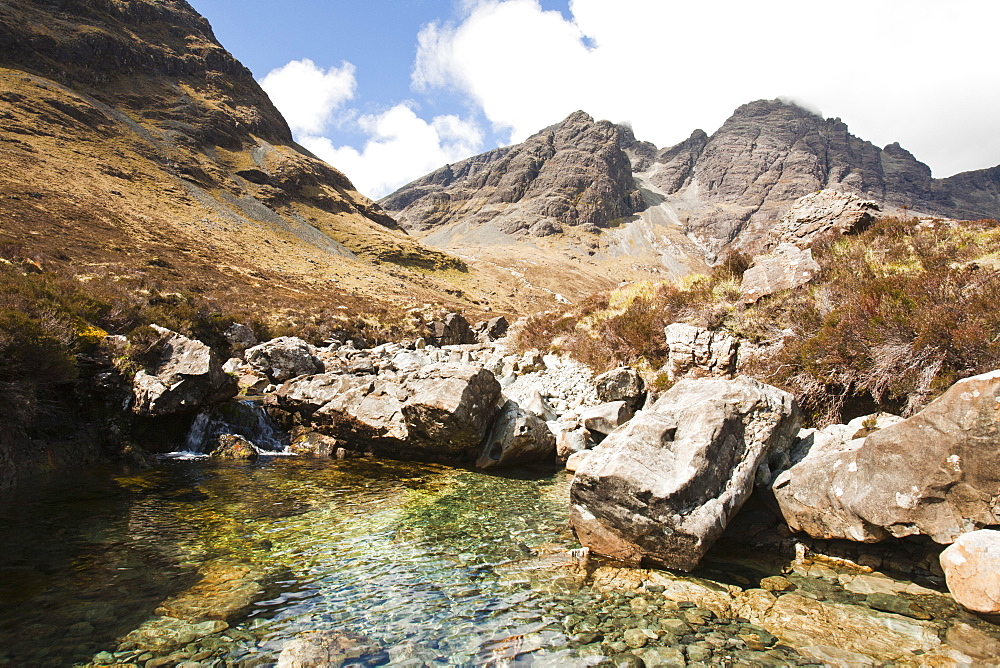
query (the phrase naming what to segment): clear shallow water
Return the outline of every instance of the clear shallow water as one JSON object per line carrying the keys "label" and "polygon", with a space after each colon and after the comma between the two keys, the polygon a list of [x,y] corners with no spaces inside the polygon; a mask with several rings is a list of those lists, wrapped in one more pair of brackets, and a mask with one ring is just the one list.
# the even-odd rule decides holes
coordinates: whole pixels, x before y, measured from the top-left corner
{"label": "clear shallow water", "polygon": [[[99,651],[115,652],[127,634],[152,618],[165,600],[190,610],[193,591],[209,617],[228,618],[231,627],[210,637],[218,648],[206,662],[273,665],[284,644],[304,631],[331,630],[364,637],[367,654],[358,660],[375,664],[404,659],[418,646],[421,660],[459,665],[485,664],[525,637],[557,653],[568,645],[560,622],[578,595],[572,583],[550,582],[542,586],[517,571],[536,551],[563,551],[577,546],[565,523],[569,477],[499,477],[440,466],[369,460],[325,461],[297,458],[267,458],[255,464],[165,460],[157,470],[131,475],[96,469],[35,481],[4,499],[5,511],[0,519],[0,665],[69,665],[88,662]],[[231,578],[217,590],[198,584],[205,576]],[[251,593],[244,600],[230,595],[234,584]],[[200,639],[187,650],[214,649]],[[150,649],[138,643],[135,654]],[[154,657],[175,651],[161,648]]]}

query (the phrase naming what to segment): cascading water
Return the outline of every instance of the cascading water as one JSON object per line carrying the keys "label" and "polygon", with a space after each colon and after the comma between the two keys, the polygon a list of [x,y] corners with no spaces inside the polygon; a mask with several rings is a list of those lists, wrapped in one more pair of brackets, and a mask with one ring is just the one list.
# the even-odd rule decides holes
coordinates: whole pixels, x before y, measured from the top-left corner
{"label": "cascading water", "polygon": [[204,453],[206,448],[222,434],[236,434],[244,437],[261,450],[267,452],[282,452],[288,447],[288,435],[277,426],[259,403],[246,400],[230,402],[201,413],[196,417],[187,434],[185,445],[187,451],[195,453]]}

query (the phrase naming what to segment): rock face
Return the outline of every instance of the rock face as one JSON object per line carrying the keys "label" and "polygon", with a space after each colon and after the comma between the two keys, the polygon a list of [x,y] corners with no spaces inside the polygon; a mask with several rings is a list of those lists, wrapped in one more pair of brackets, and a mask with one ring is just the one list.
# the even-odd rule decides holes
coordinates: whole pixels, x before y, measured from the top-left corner
{"label": "rock face", "polygon": [[133,380],[134,412],[142,416],[153,417],[196,411],[203,406],[227,400],[237,394],[236,381],[222,370],[222,362],[209,347],[201,342],[160,327],[153,326],[162,336],[160,361],[152,374],[140,369]]}
{"label": "rock face", "polygon": [[821,270],[819,264],[813,259],[811,249],[801,249],[791,243],[782,243],[766,255],[757,256],[750,267],[744,273],[740,289],[745,299],[752,302],[762,297],[801,286],[812,280]]}
{"label": "rock face", "polygon": [[683,380],[675,385],[648,410],[643,411],[611,435],[589,455],[577,471],[571,489],[571,522],[582,544],[601,554],[626,561],[648,560],[674,569],[692,570],[751,493],[756,478],[770,481],[770,468],[788,448],[800,422],[798,411],[790,394],[744,377],[732,380],[716,379]]}
{"label": "rock face", "polygon": [[246,362],[254,369],[264,375],[273,382],[279,383],[301,375],[321,374],[324,370],[323,363],[317,358],[315,348],[298,337],[280,337],[245,350]]}
{"label": "rock face", "polygon": [[482,452],[476,463],[477,467],[483,469],[521,464],[550,463],[554,461],[556,453],[556,439],[543,419],[525,410],[513,401],[507,401],[497,417],[484,445]]}
{"label": "rock face", "polygon": [[995,615],[1000,613],[1000,531],[990,530],[977,530],[960,536],[954,543],[942,552],[940,559],[949,590],[960,605],[975,612]]}
{"label": "rock face", "polygon": [[861,198],[856,195],[828,190],[822,190],[800,197],[778,222],[771,232],[771,240],[768,245],[793,244],[803,249],[819,238],[831,235],[840,235],[860,233],[872,225],[879,216],[881,208],[876,201]]}
{"label": "rock face", "polygon": [[673,380],[687,376],[695,377],[716,376],[730,378],[735,374],[739,347],[739,340],[721,331],[709,330],[683,323],[673,323],[664,328],[668,350],[668,360],[665,368],[669,379]]}
{"label": "rock face", "polygon": [[803,531],[816,538],[837,538],[874,543],[890,536],[927,535],[940,544],[951,543],[963,533],[1000,523],[1000,509],[996,504],[996,490],[1000,488],[1000,422],[996,408],[1000,399],[1000,371],[959,381],[917,415],[857,440],[812,448],[802,460],[776,478],[773,489],[786,521],[793,530]]}
{"label": "rock face", "polygon": [[423,230],[459,223],[476,226],[489,222],[505,234],[525,233],[535,236],[545,236],[563,231],[563,226],[585,226],[606,227],[610,221],[629,215],[642,205],[642,199],[632,179],[629,159],[621,147],[622,129],[606,121],[597,122],[584,112],[575,112],[562,122],[538,133],[521,144],[496,150],[450,165],[409,184],[381,201],[382,206],[408,230]]}

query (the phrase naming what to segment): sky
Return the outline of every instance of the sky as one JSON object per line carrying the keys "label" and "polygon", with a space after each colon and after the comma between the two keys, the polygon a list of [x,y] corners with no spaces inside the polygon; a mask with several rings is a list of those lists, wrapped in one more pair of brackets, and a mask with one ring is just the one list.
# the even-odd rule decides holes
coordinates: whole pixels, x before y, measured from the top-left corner
{"label": "sky", "polygon": [[840,117],[855,135],[881,146],[897,141],[930,167],[937,178],[1000,164],[1000,73],[995,45],[1000,9],[999,0],[839,0],[835,3],[796,0],[329,0],[189,0],[211,23],[220,42],[249,68],[287,120],[298,142],[345,173],[363,193],[376,199],[439,167],[499,146],[515,143],[581,109],[598,119],[631,124],[637,137],[665,148],[681,142],[697,127],[711,134],[742,104],[759,99],[785,98],[828,117]]}

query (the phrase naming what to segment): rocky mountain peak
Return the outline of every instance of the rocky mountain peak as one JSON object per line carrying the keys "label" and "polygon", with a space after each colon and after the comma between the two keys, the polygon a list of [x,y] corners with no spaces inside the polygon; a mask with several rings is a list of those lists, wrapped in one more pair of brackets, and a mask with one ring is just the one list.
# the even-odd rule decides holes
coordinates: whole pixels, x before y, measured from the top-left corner
{"label": "rocky mountain peak", "polygon": [[404,187],[380,202],[407,230],[428,230],[451,224],[466,223],[476,227],[490,222],[494,230],[510,235],[524,234],[539,237],[561,232],[564,226],[606,227],[610,221],[629,215],[643,205],[631,175],[632,165],[623,148],[623,129],[607,121],[596,121],[584,111],[576,111],[559,123],[542,130],[519,145],[494,150],[445,167]]}

